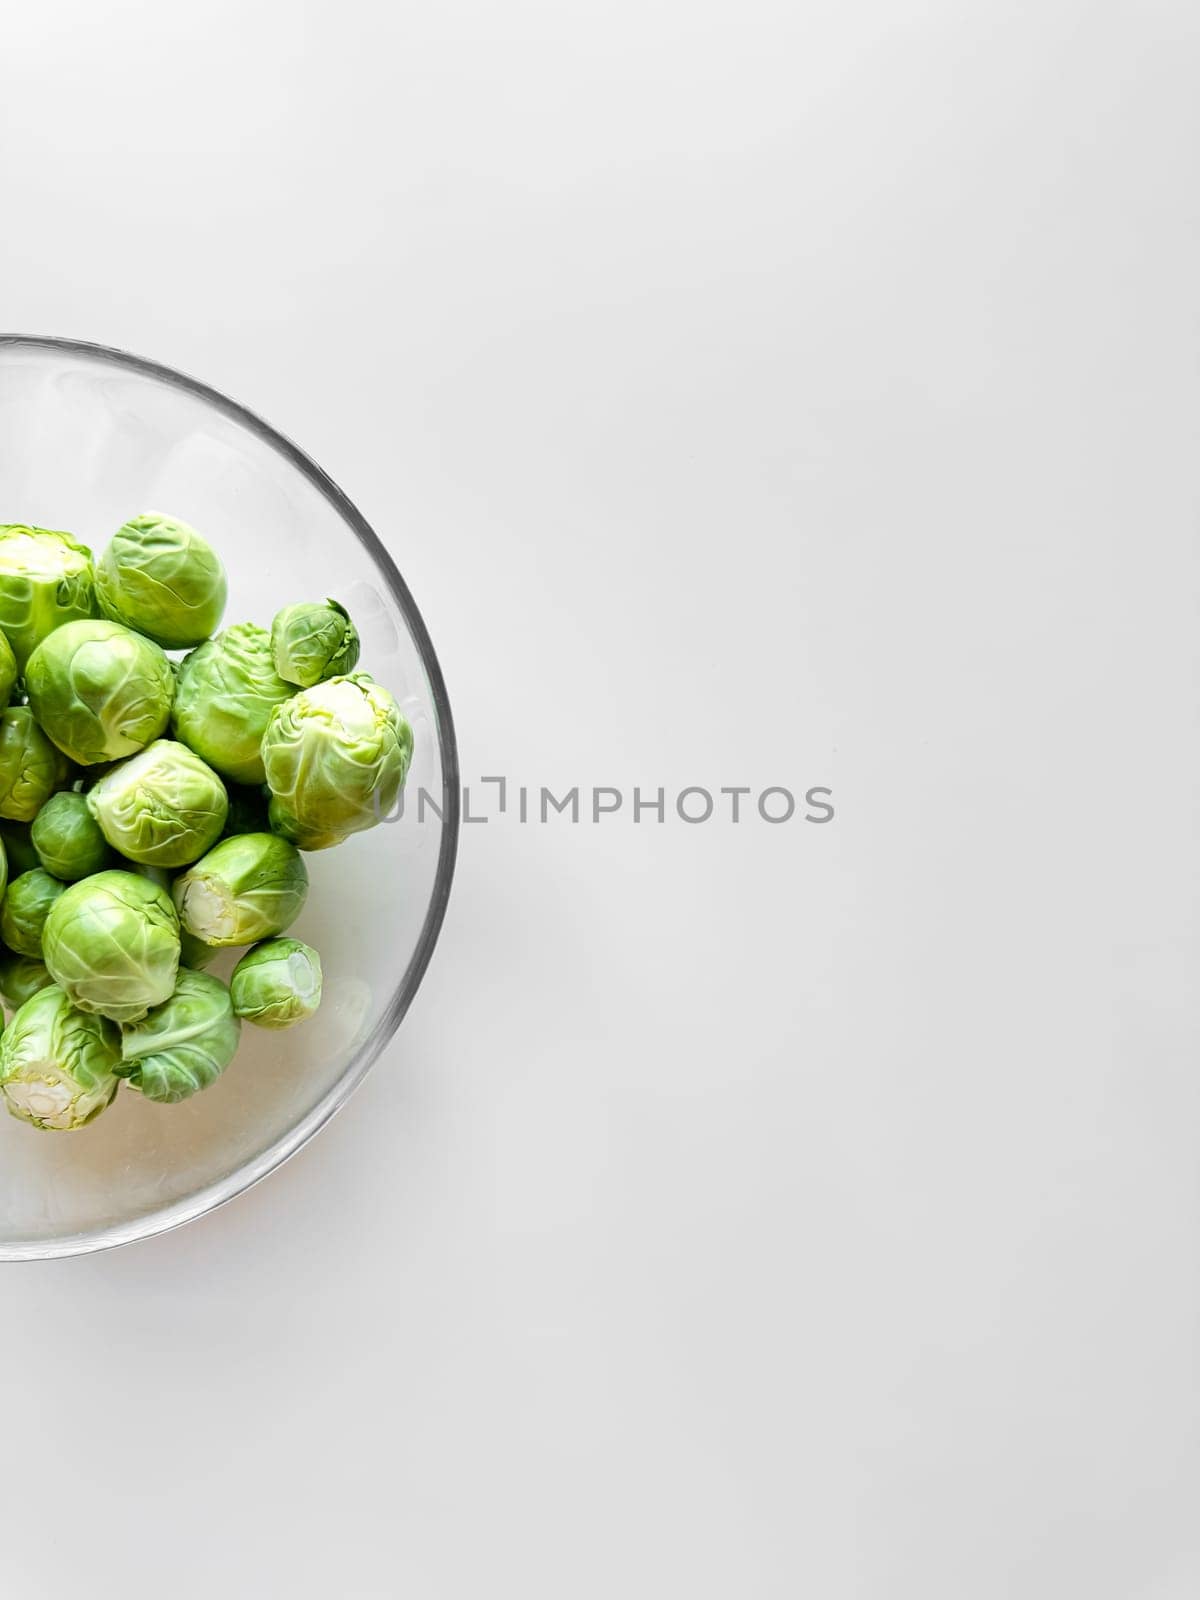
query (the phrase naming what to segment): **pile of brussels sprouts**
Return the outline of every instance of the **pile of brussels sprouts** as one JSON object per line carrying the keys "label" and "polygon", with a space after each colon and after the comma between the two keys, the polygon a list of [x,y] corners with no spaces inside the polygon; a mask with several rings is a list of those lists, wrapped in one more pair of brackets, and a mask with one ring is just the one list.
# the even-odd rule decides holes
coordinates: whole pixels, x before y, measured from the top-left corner
{"label": "pile of brussels sprouts", "polygon": [[[0,523],[0,995],[14,1014],[0,1038],[0,1089],[10,1113],[40,1129],[81,1128],[110,1104],[122,1082],[152,1101],[175,1103],[212,1084],[235,1056],[243,1021],[276,1030],[311,1017],[321,1001],[322,973],[318,952],[286,934],[304,907],[309,879],[302,852],[325,849],[378,822],[395,803],[412,757],[412,734],[393,697],[357,667],[359,636],[346,611],[334,601],[288,605],[268,629],[246,622],[218,631],[228,596],[223,563],[194,529],[170,516],[148,513],[123,525],[98,559],[68,533]],[[222,949],[247,947],[227,984],[204,970]]]}

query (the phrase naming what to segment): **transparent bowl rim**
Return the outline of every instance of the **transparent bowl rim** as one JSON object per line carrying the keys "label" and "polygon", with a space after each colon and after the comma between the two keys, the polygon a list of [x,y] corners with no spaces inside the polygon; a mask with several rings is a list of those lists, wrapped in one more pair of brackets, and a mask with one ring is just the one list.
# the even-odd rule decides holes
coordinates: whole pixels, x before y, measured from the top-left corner
{"label": "transparent bowl rim", "polygon": [[278,1168],[306,1144],[346,1102],[398,1028],[421,983],[442,927],[454,873],[460,824],[460,772],[452,714],[443,675],[424,620],[395,563],[369,523],[343,490],[297,445],[250,410],[209,385],[166,365],[102,344],[60,336],[0,333],[0,358],[11,349],[58,351],[155,379],[207,403],[272,448],[306,478],[349,527],[374,562],[415,642],[429,683],[440,744],[444,790],[444,817],[433,893],[414,952],[381,1018],[336,1082],[309,1112],[270,1146],[224,1178],[175,1203],[133,1219],[85,1233],[0,1244],[0,1261],[47,1259],[93,1253],[161,1234],[202,1216],[239,1195]]}

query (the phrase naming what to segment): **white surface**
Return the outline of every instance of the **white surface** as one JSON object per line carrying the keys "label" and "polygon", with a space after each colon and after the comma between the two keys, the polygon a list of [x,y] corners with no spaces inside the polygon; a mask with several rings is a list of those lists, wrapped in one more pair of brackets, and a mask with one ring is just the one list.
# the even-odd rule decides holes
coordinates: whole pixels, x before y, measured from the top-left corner
{"label": "white surface", "polygon": [[537,784],[832,783],[840,812],[833,826],[470,827],[443,944],[400,1040],[343,1116],[283,1173],[202,1225],[110,1257],[5,1271],[4,1591],[19,1595],[558,1596],[820,1596],[822,1600],[1191,1600],[1200,1586],[1200,1181],[1197,1039],[1196,474],[1200,22],[1188,3],[491,5],[24,7],[5,18],[2,322],[127,345],[223,386],[309,447],[388,538],[432,628],[458,713],[465,769]]}

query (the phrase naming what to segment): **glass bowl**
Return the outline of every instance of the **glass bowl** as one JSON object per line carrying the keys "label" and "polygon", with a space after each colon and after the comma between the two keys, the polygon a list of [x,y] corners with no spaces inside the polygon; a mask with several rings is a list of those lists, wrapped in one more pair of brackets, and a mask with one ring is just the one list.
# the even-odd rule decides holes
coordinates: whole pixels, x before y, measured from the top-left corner
{"label": "glass bowl", "polygon": [[[267,626],[280,604],[331,595],[348,606],[362,634],[361,666],[393,691],[414,728],[415,746],[403,812],[338,848],[308,855],[311,895],[293,933],[321,950],[325,979],[323,1006],[312,1020],[277,1034],[245,1026],[238,1058],[214,1086],[177,1106],[158,1106],[125,1089],[98,1120],[78,1133],[43,1133],[0,1114],[0,1260],[55,1257],[98,1250],[158,1233],[201,1215],[245,1190],[297,1151],[344,1103],[396,1030],[419,985],[440,930],[452,879],[459,823],[457,754],[446,688],[425,626],[398,569],[360,512],[304,453],[243,407],[176,371],[114,350],[60,339],[0,335],[0,519],[67,529],[97,550],[126,518],[148,508],[168,511],[197,526],[225,557],[230,583],[226,622],[254,620]],[[226,955],[211,969],[227,977],[235,958]]]}

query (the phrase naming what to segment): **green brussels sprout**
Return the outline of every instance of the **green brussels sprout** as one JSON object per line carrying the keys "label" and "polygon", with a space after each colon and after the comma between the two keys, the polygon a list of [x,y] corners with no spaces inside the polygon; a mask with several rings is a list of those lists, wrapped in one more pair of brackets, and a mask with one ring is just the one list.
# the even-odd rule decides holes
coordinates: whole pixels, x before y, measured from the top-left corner
{"label": "green brussels sprout", "polygon": [[0,525],[0,629],[6,635],[19,670],[23,672],[30,655],[51,632],[67,622],[96,615],[91,551],[66,533],[22,525]]}
{"label": "green brussels sprout", "polygon": [[207,640],[220,624],[227,597],[226,575],[222,563],[208,543],[191,526],[169,516],[151,512],[132,518],[118,530],[95,565],[95,590],[101,612],[107,617],[149,637],[164,648],[189,648]]}
{"label": "green brussels sprout", "polygon": [[73,882],[100,871],[112,863],[112,852],[97,822],[91,814],[87,797],[71,791],[62,791],[55,794],[41,807],[31,827],[31,841],[41,866],[54,877],[64,882]]}
{"label": "green brussels sprout", "polygon": [[12,1010],[17,1010],[35,993],[52,984],[53,980],[43,962],[39,958],[23,956],[5,949],[0,951],[0,998]]}
{"label": "green brussels sprout", "polygon": [[309,603],[294,604],[284,608],[274,618],[271,631],[272,652],[276,671],[288,683],[307,689],[326,679],[351,673],[359,660],[360,643],[358,633],[345,608],[331,598],[323,604]]}
{"label": "green brussels sprout", "polygon": [[227,784],[229,799],[229,810],[224,832],[227,837],[245,833],[269,831],[268,812],[269,791],[263,786],[250,786]]}
{"label": "green brussels sprout", "polygon": [[65,991],[53,984],[37,991],[20,1006],[0,1041],[0,1086],[9,1112],[40,1129],[65,1131],[83,1127],[110,1104],[119,1086],[120,1030],[106,1018],[88,1015],[74,1007]]}
{"label": "green brussels sprout", "polygon": [[6,636],[0,632],[0,709],[7,707],[14,699],[18,677],[18,671],[15,657]]}
{"label": "green brussels sprout", "polygon": [[257,945],[239,961],[233,972],[230,985],[234,1009],[237,1015],[258,1026],[270,1029],[286,1028],[313,1015],[319,1006],[322,992],[322,968],[319,954],[308,945],[292,938],[273,938]]}
{"label": "green brussels sprout", "polygon": [[68,887],[54,904],[43,931],[43,958],[53,977],[79,1009],[100,1013],[121,1024],[136,1021],[173,994],[180,957],[179,925],[168,893],[159,885],[130,872],[109,869]]}
{"label": "green brussels sprout", "polygon": [[168,660],[158,646],[120,624],[105,619],[70,622],[54,632],[33,652],[26,670],[26,685],[33,714],[54,743],[79,765],[87,766],[131,756],[166,731],[175,684]]}
{"label": "green brussels sprout", "polygon": [[210,946],[221,947],[250,944],[287,930],[303,909],[308,887],[308,871],[294,845],[268,832],[235,836],[224,840],[174,882],[173,897],[183,929]]}
{"label": "green brussels sprout", "polygon": [[127,858],[145,865],[175,869],[195,861],[217,842],[224,828],[228,810],[228,796],[219,776],[185,745],[162,738],[115,768],[90,789],[85,802],[107,841]]}
{"label": "green brussels sprout", "polygon": [[255,624],[238,624],[199,647],[186,657],[179,670],[172,722],[175,737],[190,747],[222,776],[244,784],[263,784],[265,777],[260,747],[265,729],[275,707],[294,693],[294,688],[278,676],[273,665],[269,633]]}
{"label": "green brussels sprout", "polygon": [[[32,841],[29,824],[3,820],[0,824],[0,842],[3,846],[7,862],[8,873],[14,876],[42,865]],[[2,742],[2,730],[0,730],[0,742]]]}
{"label": "green brussels sprout", "polygon": [[220,953],[219,948],[206,943],[181,927],[181,967],[198,971],[207,968]]}
{"label": "green brussels sprout", "polygon": [[276,710],[263,738],[262,753],[272,797],[269,813],[272,828],[305,850],[318,850],[338,844],[351,833],[367,829],[380,822],[396,801],[412,758],[413,734],[392,695],[365,674],[331,679],[296,694]]}
{"label": "green brussels sprout", "polygon": [[242,1022],[234,1013],[229,991],[219,979],[198,971],[181,970],[173,996],[150,1010],[144,1019],[123,1029],[119,1072],[150,1101],[175,1103],[211,1085],[235,1056]]}
{"label": "green brussels sprout", "polygon": [[41,958],[44,927],[52,907],[63,893],[65,886],[40,867],[20,875],[9,884],[0,909],[0,937],[10,949],[22,955]]}
{"label": "green brussels sprout", "polygon": [[69,764],[39,726],[31,709],[27,707],[9,707],[0,714],[0,816],[12,821],[31,822],[46,801],[68,778]]}

